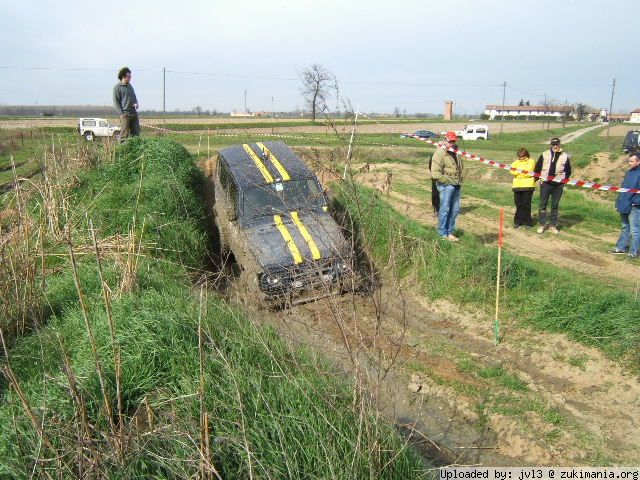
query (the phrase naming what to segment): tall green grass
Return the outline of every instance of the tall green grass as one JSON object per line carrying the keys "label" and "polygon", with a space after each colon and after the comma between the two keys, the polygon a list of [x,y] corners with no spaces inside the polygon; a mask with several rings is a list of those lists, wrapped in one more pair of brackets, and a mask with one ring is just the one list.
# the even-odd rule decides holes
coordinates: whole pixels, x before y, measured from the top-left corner
{"label": "tall green grass", "polygon": [[[636,319],[640,304],[632,294],[614,288],[601,286],[597,281],[573,275],[553,266],[510,254],[506,252],[503,256],[502,280],[505,290],[502,307],[503,315],[517,321],[524,326],[530,326],[547,331],[563,333],[584,344],[597,347],[612,357],[638,363],[637,350],[640,345],[640,325]],[[497,250],[483,245],[479,240],[467,234],[462,241],[454,245],[439,238],[434,228],[426,227],[401,215],[381,200],[369,189],[358,187],[355,196],[342,191],[338,199],[352,214],[363,236],[369,240],[373,256],[380,264],[393,266],[399,276],[413,275],[425,296],[432,299],[445,298],[488,312],[493,310],[497,267]],[[367,205],[366,211],[356,206]]]}
{"label": "tall green grass", "polygon": [[[47,324],[31,335],[18,339],[0,364],[5,375],[0,382],[0,477],[113,478],[241,478],[418,478],[425,475],[423,459],[371,410],[367,395],[312,353],[293,349],[271,329],[257,325],[201,286],[194,288],[190,272],[201,265],[207,249],[202,203],[198,193],[202,180],[188,152],[170,140],[134,138],[119,149],[115,162],[81,174],[69,200],[75,250],[85,252],[87,219],[91,219],[100,238],[135,231],[145,246],[137,268],[135,289],[118,289],[123,275],[121,261],[107,253],[101,254],[102,277],[94,254],[76,255],[76,270],[67,259],[56,257],[55,274],[47,278],[45,295],[50,315]],[[109,320],[115,325],[112,339]]]}

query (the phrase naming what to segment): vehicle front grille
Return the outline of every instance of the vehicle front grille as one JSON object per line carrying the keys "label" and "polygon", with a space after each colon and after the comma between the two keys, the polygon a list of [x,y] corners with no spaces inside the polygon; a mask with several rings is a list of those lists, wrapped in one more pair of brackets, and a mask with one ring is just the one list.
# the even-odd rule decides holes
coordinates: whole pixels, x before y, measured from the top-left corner
{"label": "vehicle front grille", "polygon": [[[311,262],[283,269],[265,271],[260,277],[260,288],[269,296],[274,296],[312,289],[323,288],[329,288],[346,276],[352,275],[351,262],[344,262],[333,259],[316,262]],[[274,284],[269,282],[268,279],[278,277],[280,282]]]}

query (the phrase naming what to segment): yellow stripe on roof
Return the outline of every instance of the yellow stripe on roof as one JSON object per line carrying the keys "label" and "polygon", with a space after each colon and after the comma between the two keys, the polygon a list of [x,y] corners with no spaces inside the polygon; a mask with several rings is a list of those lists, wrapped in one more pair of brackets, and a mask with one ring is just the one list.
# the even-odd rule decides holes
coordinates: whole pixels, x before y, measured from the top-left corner
{"label": "yellow stripe on roof", "polygon": [[318,260],[321,258],[321,254],[315,242],[302,222],[299,217],[298,212],[294,211],[290,213],[292,219],[298,228],[299,231],[305,240],[312,254],[313,260]]}
{"label": "yellow stripe on roof", "polygon": [[250,156],[262,174],[265,179],[266,183],[273,183],[273,178],[262,161],[251,148],[248,144],[243,144],[244,149]]}
{"label": "yellow stripe on roof", "polygon": [[299,264],[303,262],[303,260],[299,250],[286,226],[283,224],[282,219],[280,215],[274,215],[274,221],[283,238],[289,249],[294,259],[294,263]]}
{"label": "yellow stripe on roof", "polygon": [[280,174],[283,181],[289,181],[290,177],[287,171],[275,156],[262,142],[256,142],[257,146],[262,149]]}

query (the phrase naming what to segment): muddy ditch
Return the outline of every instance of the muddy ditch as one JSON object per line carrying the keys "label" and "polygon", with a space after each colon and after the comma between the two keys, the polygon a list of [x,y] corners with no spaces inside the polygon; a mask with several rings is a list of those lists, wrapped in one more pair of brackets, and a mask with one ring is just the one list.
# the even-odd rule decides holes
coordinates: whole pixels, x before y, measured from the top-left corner
{"label": "muddy ditch", "polygon": [[[378,276],[375,291],[372,287],[365,293],[350,293],[342,296],[332,295],[326,298],[279,310],[266,310],[257,306],[257,302],[252,302],[239,279],[239,272],[233,255],[223,256],[220,252],[220,244],[214,222],[212,206],[214,201],[213,160],[204,165],[206,180],[205,197],[211,249],[209,266],[214,278],[213,287],[218,293],[246,311],[250,317],[272,325],[287,341],[296,346],[310,348],[322,355],[338,370],[352,377],[364,378],[376,409],[397,427],[398,431],[434,465],[480,463],[495,465],[512,465],[514,460],[498,453],[496,435],[488,428],[483,428],[459,415],[455,404],[435,397],[429,398],[412,388],[412,375],[402,365],[416,355],[407,344],[409,326],[429,323],[433,319],[400,289],[386,287],[387,281]],[[361,257],[360,262],[369,265],[368,259]],[[347,221],[341,211],[339,222]]]}

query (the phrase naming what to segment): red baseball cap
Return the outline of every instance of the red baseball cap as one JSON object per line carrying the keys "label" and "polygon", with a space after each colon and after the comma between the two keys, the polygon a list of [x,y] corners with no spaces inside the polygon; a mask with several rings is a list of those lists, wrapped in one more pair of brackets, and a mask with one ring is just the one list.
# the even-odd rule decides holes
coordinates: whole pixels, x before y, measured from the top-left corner
{"label": "red baseball cap", "polygon": [[444,136],[445,136],[446,139],[450,141],[454,141],[457,140],[457,134],[453,131],[447,131]]}

